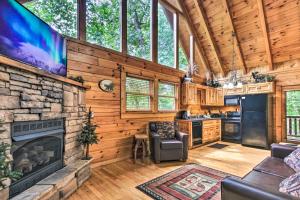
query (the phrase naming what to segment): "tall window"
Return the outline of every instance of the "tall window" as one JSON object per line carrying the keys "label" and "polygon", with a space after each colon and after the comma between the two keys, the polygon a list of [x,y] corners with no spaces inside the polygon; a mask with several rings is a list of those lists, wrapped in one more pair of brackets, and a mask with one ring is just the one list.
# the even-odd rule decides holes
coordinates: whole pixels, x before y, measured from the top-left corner
{"label": "tall window", "polygon": [[159,4],[158,7],[158,63],[161,64],[171,67],[175,68],[174,59],[174,35],[173,24],[174,20],[173,13],[169,11]]}
{"label": "tall window", "polygon": [[158,94],[158,110],[161,111],[175,111],[176,109],[176,95],[175,86],[174,84],[164,83],[159,83]]}
{"label": "tall window", "polygon": [[128,54],[134,56],[149,60],[150,60],[151,38],[151,28],[150,24],[151,18],[151,0],[128,0],[127,27],[128,27],[127,36],[128,50]]}
{"label": "tall window", "polygon": [[182,47],[181,46],[180,44],[179,49],[179,53],[178,51],[179,55],[179,69],[183,71],[187,71],[188,69],[188,60],[186,55]]}
{"label": "tall window", "polygon": [[53,28],[60,33],[64,35],[76,38],[77,36],[77,0],[59,0],[61,1],[53,0],[34,0],[23,4],[23,5],[40,18],[47,23]]}
{"label": "tall window", "polygon": [[120,42],[121,38],[120,29],[120,0],[87,0],[87,29],[87,41],[108,48],[119,51],[121,47]]}
{"label": "tall window", "polygon": [[300,90],[292,90],[286,92],[286,100],[285,98],[286,104],[286,130],[287,140],[290,141],[294,140],[299,141],[300,141]]}
{"label": "tall window", "polygon": [[149,80],[142,79],[131,77],[126,77],[126,110],[129,111],[150,111],[151,109],[151,98],[152,94],[151,85],[151,81]]}

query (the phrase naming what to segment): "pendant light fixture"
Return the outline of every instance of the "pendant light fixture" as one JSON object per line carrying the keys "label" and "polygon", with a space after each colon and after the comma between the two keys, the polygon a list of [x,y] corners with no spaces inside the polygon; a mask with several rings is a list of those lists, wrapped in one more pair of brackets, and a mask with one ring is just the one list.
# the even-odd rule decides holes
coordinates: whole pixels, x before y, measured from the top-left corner
{"label": "pendant light fixture", "polygon": [[232,32],[232,61],[231,66],[232,64],[232,69],[231,74],[229,79],[224,83],[223,88],[231,89],[235,87],[240,88],[244,85],[243,84],[242,82],[238,77],[238,72],[236,68],[235,57],[236,59],[235,46],[234,44],[236,35],[235,32]]}

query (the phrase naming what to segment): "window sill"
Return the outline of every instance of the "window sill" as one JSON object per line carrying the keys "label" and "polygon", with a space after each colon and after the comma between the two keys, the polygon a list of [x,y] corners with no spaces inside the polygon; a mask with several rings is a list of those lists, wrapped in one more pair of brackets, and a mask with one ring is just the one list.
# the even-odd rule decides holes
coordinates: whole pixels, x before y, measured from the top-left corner
{"label": "window sill", "polygon": [[121,113],[121,119],[133,119],[150,118],[160,118],[175,117],[177,113],[176,111],[171,111],[173,112],[129,112]]}

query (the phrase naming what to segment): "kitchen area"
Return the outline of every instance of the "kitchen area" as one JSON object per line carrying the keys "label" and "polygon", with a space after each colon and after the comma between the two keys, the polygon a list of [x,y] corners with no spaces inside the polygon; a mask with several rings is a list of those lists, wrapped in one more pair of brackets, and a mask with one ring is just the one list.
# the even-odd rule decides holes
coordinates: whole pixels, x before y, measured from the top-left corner
{"label": "kitchen area", "polygon": [[182,87],[182,108],[177,118],[179,130],[189,134],[189,148],[192,149],[210,143],[222,140],[223,141],[237,143],[246,146],[268,149],[272,138],[272,100],[275,87],[274,81],[273,82],[257,83],[244,85],[238,88],[225,89],[221,88],[214,88],[192,83],[184,83]]}

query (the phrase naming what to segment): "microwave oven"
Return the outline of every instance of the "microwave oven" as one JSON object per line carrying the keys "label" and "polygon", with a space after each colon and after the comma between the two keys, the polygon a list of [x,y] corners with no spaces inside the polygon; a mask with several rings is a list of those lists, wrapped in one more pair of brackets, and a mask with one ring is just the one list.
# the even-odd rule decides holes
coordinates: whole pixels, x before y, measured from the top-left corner
{"label": "microwave oven", "polygon": [[224,105],[227,106],[236,106],[240,105],[240,96],[236,96],[236,95],[234,96],[225,96],[224,99]]}

